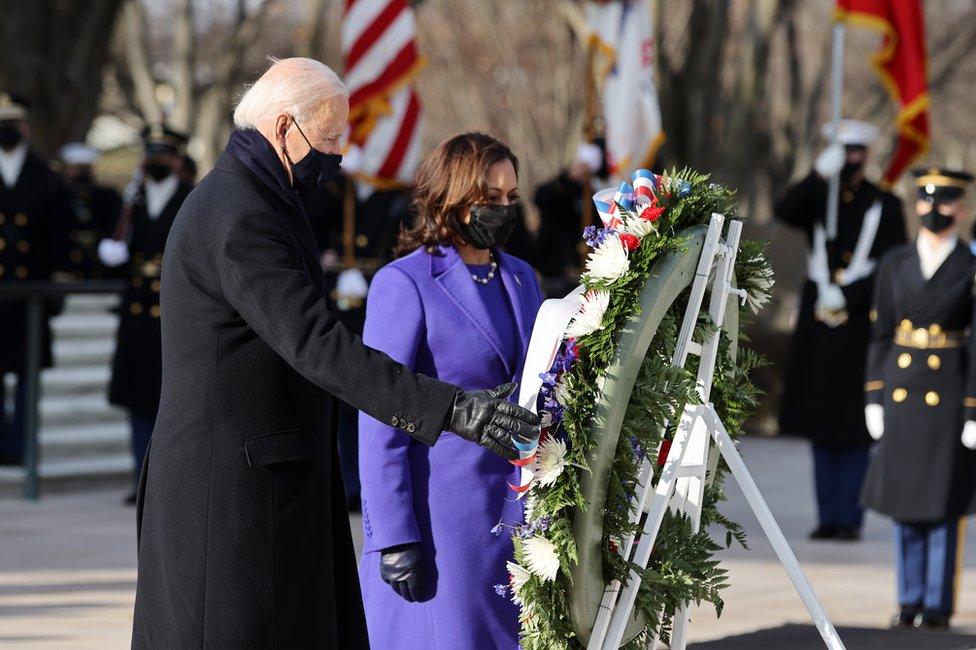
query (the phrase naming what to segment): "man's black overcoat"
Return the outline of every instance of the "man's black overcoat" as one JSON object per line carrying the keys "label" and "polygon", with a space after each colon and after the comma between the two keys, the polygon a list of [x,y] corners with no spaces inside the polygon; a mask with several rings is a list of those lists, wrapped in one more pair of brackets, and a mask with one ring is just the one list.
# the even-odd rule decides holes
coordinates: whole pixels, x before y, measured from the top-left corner
{"label": "man's black overcoat", "polygon": [[363,344],[336,322],[328,306],[313,235],[304,214],[270,191],[242,163],[225,152],[212,171],[188,197],[174,222],[164,257],[161,291],[163,383],[159,413],[140,487],[139,570],[133,634],[134,648],[359,648],[367,645],[356,567],[334,441],[334,396],[433,445],[455,396],[455,387],[415,374]]}

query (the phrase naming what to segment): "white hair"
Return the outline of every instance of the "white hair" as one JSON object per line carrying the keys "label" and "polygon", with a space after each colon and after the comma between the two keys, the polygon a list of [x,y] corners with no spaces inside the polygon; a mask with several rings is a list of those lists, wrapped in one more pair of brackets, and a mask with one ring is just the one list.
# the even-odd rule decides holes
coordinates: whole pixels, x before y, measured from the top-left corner
{"label": "white hair", "polygon": [[[281,60],[269,57],[273,64],[255,83],[248,87],[237,103],[233,117],[235,127],[260,129],[261,125],[281,113],[288,113],[298,122],[309,122],[326,101],[339,97],[348,99],[349,91],[336,73],[329,67],[314,59],[297,57]],[[277,65],[287,65],[289,69],[286,74],[271,73]]]}

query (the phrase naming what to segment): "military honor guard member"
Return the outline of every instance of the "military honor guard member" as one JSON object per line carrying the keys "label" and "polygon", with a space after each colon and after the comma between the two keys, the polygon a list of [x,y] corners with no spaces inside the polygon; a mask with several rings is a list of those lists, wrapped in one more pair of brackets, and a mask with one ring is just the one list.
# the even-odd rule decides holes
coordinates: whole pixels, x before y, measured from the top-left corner
{"label": "military honor guard member", "polygon": [[[50,280],[56,266],[54,227],[67,212],[67,193],[59,177],[45,161],[31,151],[28,103],[24,100],[0,91],[0,282],[14,282],[26,280]],[[20,381],[23,370],[26,334],[26,303],[22,301],[7,301],[0,304],[0,464],[21,464],[24,446],[25,383]],[[6,403],[4,376],[10,372],[18,377],[15,390],[13,414],[4,413]],[[51,366],[50,330],[45,318],[42,334],[42,365]]]}
{"label": "military honor guard member", "polygon": [[63,173],[69,192],[69,210],[66,217],[58,226],[58,243],[62,250],[61,270],[73,279],[80,280],[103,277],[105,269],[98,258],[98,243],[110,235],[119,218],[122,203],[120,195],[115,189],[97,183],[94,173],[94,166],[99,156],[97,151],[83,143],[77,142],[65,145],[58,151]]}
{"label": "military honor guard member", "polygon": [[933,168],[917,172],[918,199],[915,207],[922,225],[916,242],[893,249],[880,263],[874,299],[872,338],[865,388],[867,425],[873,437],[881,440],[868,472],[863,494],[864,505],[895,520],[900,610],[894,620],[894,625],[946,627],[953,612],[955,582],[962,550],[961,517],[976,512],[976,390],[976,343],[972,334],[976,259],[956,233],[965,215],[964,192],[973,177],[966,173]]}
{"label": "military honor guard member", "polygon": [[[810,535],[812,539],[858,540],[864,513],[858,501],[871,443],[863,418],[864,398],[862,386],[870,334],[869,312],[876,261],[890,248],[905,241],[904,217],[899,199],[865,179],[864,170],[869,146],[877,136],[877,128],[862,121],[842,120],[838,141],[819,154],[812,172],[785,194],[775,207],[776,219],[805,233],[810,247],[807,278],[802,287],[800,307],[780,405],[780,431],[809,438],[812,443],[819,523]],[[841,180],[836,239],[827,242],[825,228],[828,194],[827,179],[839,171]],[[829,124],[824,126],[824,137],[830,136]]]}
{"label": "military honor guard member", "polygon": [[[109,266],[127,265],[129,285],[122,298],[116,348],[109,391],[109,402],[129,410],[136,475],[138,479],[159,406],[161,383],[160,275],[165,244],[175,217],[192,187],[179,177],[183,165],[182,150],[186,142],[186,137],[160,125],[154,125],[143,133],[145,157],[141,167],[142,180],[131,203],[124,212],[115,240],[104,240],[99,246],[100,258]],[[128,501],[135,503],[133,494]]]}

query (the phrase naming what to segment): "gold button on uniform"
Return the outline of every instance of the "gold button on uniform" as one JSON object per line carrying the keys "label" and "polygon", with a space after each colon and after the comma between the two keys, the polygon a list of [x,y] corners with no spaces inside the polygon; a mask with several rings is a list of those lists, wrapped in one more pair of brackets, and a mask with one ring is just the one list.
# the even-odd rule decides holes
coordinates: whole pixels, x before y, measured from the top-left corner
{"label": "gold button on uniform", "polygon": [[153,318],[159,318],[160,316],[160,307],[157,305],[155,305],[150,308],[150,313]]}
{"label": "gold button on uniform", "polygon": [[160,290],[160,281],[158,280],[153,280],[151,284],[151,290],[154,292],[158,293]]}
{"label": "gold button on uniform", "polygon": [[130,312],[134,315],[140,315],[143,311],[143,306],[139,303],[132,303],[129,308]]}
{"label": "gold button on uniform", "polygon": [[28,221],[27,215],[23,213],[19,213],[14,216],[14,221],[16,225],[22,227],[27,225]]}
{"label": "gold button on uniform", "polygon": [[28,252],[29,248],[29,242],[21,240],[17,244],[17,250],[22,253]]}
{"label": "gold button on uniform", "polygon": [[937,324],[931,324],[928,329],[930,335],[935,336],[939,335],[942,331],[941,325]]}
{"label": "gold button on uniform", "polygon": [[941,359],[938,355],[932,354],[927,357],[927,366],[933,370],[938,370],[941,365]]}
{"label": "gold button on uniform", "polygon": [[877,310],[872,308],[869,313],[869,318],[871,322],[875,322],[877,319],[878,315]]}
{"label": "gold button on uniform", "polygon": [[938,393],[934,391],[928,391],[925,396],[925,400],[926,404],[933,407],[938,405],[940,402],[940,397]]}
{"label": "gold button on uniform", "polygon": [[900,324],[901,328],[906,329],[912,329],[913,325],[911,321],[906,319],[903,319]]}
{"label": "gold button on uniform", "polygon": [[892,393],[892,398],[894,401],[899,403],[904,401],[907,397],[908,393],[905,388],[896,388]]}
{"label": "gold button on uniform", "polygon": [[18,266],[15,270],[15,274],[17,278],[21,279],[25,279],[28,275],[28,269],[23,266]]}
{"label": "gold button on uniform", "polygon": [[897,365],[901,368],[907,368],[911,365],[912,357],[910,353],[901,353],[897,359]]}

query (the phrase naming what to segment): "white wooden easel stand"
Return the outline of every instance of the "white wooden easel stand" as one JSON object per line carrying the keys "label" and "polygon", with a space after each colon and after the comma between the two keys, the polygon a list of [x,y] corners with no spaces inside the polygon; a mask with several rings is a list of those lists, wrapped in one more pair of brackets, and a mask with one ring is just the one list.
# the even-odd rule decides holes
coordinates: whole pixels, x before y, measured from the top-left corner
{"label": "white wooden easel stand", "polygon": [[[637,523],[642,512],[647,514],[636,550],[633,537],[625,539],[620,552],[640,566],[647,566],[666,511],[670,508],[687,513],[695,532],[699,531],[704,490],[713,475],[720,454],[725,460],[828,648],[832,650],[844,650],[843,645],[725,428],[709,399],[728,298],[733,295],[744,297],[744,292],[733,287],[731,283],[741,232],[742,222],[730,221],[726,243],[720,240],[725,217],[713,213],[706,236],[672,362],[683,368],[690,352],[701,357],[696,383],[703,404],[685,406],[670,451],[656,486],[651,490],[654,468],[648,457],[642,463],[638,488],[630,522]],[[622,593],[620,581],[614,581],[607,587],[587,648],[591,650],[616,650],[622,643],[626,628],[631,620],[641,579],[633,570]],[[691,340],[709,283],[712,287],[708,315],[715,326],[701,344]],[[688,612],[686,606],[675,613],[671,641],[672,650],[684,650],[687,642]],[[658,645],[655,637],[650,646],[652,650]]]}

